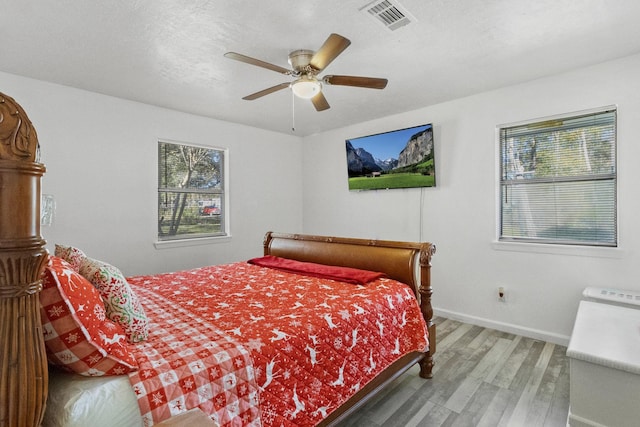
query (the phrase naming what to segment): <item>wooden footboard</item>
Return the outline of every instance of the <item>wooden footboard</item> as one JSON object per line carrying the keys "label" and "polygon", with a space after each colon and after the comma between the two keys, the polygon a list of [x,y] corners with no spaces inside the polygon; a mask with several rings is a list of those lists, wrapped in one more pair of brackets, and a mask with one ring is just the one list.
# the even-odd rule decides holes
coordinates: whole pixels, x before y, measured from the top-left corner
{"label": "wooden footboard", "polygon": [[433,322],[433,311],[431,301],[432,292],[430,271],[431,267],[431,259],[436,250],[435,244],[362,239],[268,232],[264,239],[264,254],[277,256],[295,260],[384,272],[388,277],[405,283],[411,287],[418,301],[429,331],[429,350],[425,353],[416,352],[405,356],[392,365],[321,423],[321,425],[332,425],[345,418],[380,391],[386,385],[417,363],[420,363],[420,376],[424,378],[432,378],[433,356],[436,350],[436,326]]}

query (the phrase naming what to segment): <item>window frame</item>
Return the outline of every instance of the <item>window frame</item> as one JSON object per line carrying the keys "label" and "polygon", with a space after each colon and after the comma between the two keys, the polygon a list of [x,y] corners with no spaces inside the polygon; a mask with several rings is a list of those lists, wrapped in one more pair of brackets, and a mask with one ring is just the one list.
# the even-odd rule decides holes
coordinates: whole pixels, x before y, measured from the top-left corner
{"label": "window frame", "polygon": [[[615,104],[601,107],[544,117],[497,125],[495,129],[496,189],[495,195],[496,205],[496,236],[492,246],[498,250],[510,250],[528,252],[578,254],[582,255],[592,253],[596,256],[619,256],[611,252],[618,250],[620,246],[618,185],[619,173],[618,168],[619,144],[617,119],[618,115],[618,108]],[[503,236],[503,185],[508,185],[502,181],[504,162],[502,148],[502,135],[504,129],[530,125],[540,125],[546,122],[579,118],[585,116],[601,114],[609,112],[613,112],[615,154],[613,160],[614,167],[613,180],[613,192],[612,196],[614,213],[613,217],[614,243],[586,241],[576,239],[552,239],[525,237]],[[588,182],[598,181],[600,178],[595,177]],[[531,185],[541,181],[532,180]],[[554,180],[548,179],[549,183]]]}
{"label": "window frame", "polygon": [[221,200],[220,215],[222,224],[221,231],[217,233],[185,234],[179,234],[174,237],[161,239],[158,227],[156,227],[156,240],[153,245],[158,249],[215,243],[227,240],[231,237],[229,211],[230,213],[229,194],[229,152],[228,148],[178,141],[169,139],[159,138],[156,144],[157,161],[156,178],[156,209],[155,220],[157,226],[160,215],[160,193],[172,190],[160,185],[159,167],[160,161],[160,148],[161,144],[170,144],[198,148],[220,152],[222,156],[221,166],[222,168],[221,176],[222,182],[221,189],[214,191],[205,191],[201,190],[187,191],[187,193],[196,194],[218,195]]}

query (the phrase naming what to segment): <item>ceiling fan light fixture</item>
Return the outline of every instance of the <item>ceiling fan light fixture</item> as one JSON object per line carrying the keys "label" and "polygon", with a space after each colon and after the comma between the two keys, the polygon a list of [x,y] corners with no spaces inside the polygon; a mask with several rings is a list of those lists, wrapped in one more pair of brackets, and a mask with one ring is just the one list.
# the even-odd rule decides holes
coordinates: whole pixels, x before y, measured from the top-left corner
{"label": "ceiling fan light fixture", "polygon": [[312,98],[320,92],[322,86],[320,82],[314,78],[302,77],[291,83],[291,88],[294,94],[299,98],[308,99]]}

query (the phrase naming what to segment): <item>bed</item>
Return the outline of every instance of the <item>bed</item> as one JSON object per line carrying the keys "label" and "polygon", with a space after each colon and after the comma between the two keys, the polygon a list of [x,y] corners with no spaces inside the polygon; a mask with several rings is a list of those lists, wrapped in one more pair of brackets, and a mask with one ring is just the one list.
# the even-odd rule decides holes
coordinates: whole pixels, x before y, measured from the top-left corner
{"label": "bed", "polygon": [[[197,406],[222,425],[332,425],[344,419],[411,366],[419,363],[421,377],[431,378],[437,335],[432,320],[430,271],[435,245],[431,244],[267,232],[263,240],[264,256],[242,262],[158,275],[124,278],[145,314],[149,334],[124,343],[117,333],[106,340],[118,356],[90,367],[89,376],[71,374],[49,366],[48,361],[58,365],[55,353],[63,359],[67,353],[51,351],[60,334],[51,332],[51,307],[47,299],[53,288],[79,285],[71,280],[62,284],[73,268],[74,257],[48,256],[39,229],[39,183],[45,167],[36,162],[37,137],[23,110],[10,98],[1,94],[0,108],[21,120],[0,122],[0,152],[0,183],[7,183],[0,193],[0,297],[2,316],[2,374],[0,426],[19,426],[56,425],[59,408],[70,407],[79,394],[90,396],[94,405],[79,405],[96,412],[84,415],[96,420],[115,416],[102,413],[111,401],[117,413],[139,417],[125,425],[153,425]],[[74,316],[79,316],[85,301],[65,300]],[[178,396],[178,387],[198,389]],[[19,265],[24,271],[17,272],[6,265]],[[10,199],[14,209],[4,209]],[[5,123],[13,126],[8,133]],[[170,373],[160,370],[170,366]]]}

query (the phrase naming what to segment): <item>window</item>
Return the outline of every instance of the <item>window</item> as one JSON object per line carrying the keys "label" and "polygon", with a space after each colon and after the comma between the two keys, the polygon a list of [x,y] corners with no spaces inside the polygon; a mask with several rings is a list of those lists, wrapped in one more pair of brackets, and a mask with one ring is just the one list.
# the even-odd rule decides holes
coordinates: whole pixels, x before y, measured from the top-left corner
{"label": "window", "polygon": [[592,112],[499,128],[500,196],[500,241],[507,241],[617,247],[616,152],[616,108],[609,108]]}
{"label": "window", "polygon": [[188,239],[226,235],[225,188],[225,150],[193,146],[179,143],[160,141],[158,147],[158,240]]}

